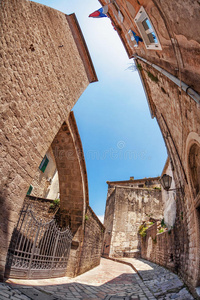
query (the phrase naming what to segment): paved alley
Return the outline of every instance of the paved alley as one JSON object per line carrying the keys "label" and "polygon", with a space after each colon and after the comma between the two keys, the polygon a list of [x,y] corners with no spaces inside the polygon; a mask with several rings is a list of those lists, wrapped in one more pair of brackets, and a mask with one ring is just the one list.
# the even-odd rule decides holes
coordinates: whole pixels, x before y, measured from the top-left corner
{"label": "paved alley", "polygon": [[67,277],[55,279],[37,280],[17,280],[11,279],[4,283],[0,283],[0,300],[10,299],[15,300],[56,300],[67,299],[71,300],[78,299],[87,300],[92,299],[117,300],[152,300],[156,299],[163,300],[173,299],[182,300],[187,300],[194,299],[184,286],[183,282],[176,275],[165,269],[159,266],[144,260],[132,259],[122,259],[127,263],[132,264],[137,272],[130,266],[125,264],[102,258],[100,266],[73,279]]}

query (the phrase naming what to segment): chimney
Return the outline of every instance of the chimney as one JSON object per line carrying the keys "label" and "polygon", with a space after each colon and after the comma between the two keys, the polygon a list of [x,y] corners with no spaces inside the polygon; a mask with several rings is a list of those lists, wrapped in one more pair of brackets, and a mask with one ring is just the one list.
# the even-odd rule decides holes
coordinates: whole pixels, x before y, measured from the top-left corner
{"label": "chimney", "polygon": [[132,176],[131,175],[130,180],[134,180],[134,176]]}

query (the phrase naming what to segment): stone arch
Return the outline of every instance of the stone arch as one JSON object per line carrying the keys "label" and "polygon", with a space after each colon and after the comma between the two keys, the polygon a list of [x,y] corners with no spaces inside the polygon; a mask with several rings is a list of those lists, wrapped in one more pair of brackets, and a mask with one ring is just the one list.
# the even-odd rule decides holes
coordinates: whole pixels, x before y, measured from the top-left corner
{"label": "stone arch", "polygon": [[197,143],[194,143],[190,148],[188,159],[189,168],[190,174],[190,179],[193,195],[195,199],[200,191],[200,148]]}
{"label": "stone arch", "polygon": [[[85,217],[89,204],[87,173],[81,141],[73,112],[71,112],[67,120],[62,125],[55,137],[50,147],[54,162],[54,169],[56,164],[56,169],[58,174],[59,184],[60,204],[60,208],[54,216],[61,227],[69,226],[73,236],[68,263],[66,271],[67,276],[76,276],[79,271],[79,267],[83,255],[82,250],[83,244],[85,240]],[[34,194],[31,198],[26,197],[24,201],[31,203],[33,210],[37,213],[38,211],[36,207],[39,203],[34,203],[38,196],[37,193],[41,189],[38,189],[35,196]],[[7,265],[5,276],[10,277],[10,265]],[[44,212],[47,208],[47,206],[43,206],[42,209]],[[42,184],[41,191],[44,191],[44,186]],[[40,200],[44,201],[44,199],[39,197]],[[40,170],[38,168],[39,173],[40,175]],[[50,160],[50,155],[48,155],[48,156]],[[39,210],[41,210],[41,206]]]}
{"label": "stone arch", "polygon": [[68,121],[64,122],[54,139],[52,144],[52,148],[54,155],[58,172],[60,192],[60,221],[62,226],[69,225],[71,229],[73,234],[75,235],[80,227],[84,224],[85,212],[86,206],[89,205],[88,194],[88,186],[87,179],[85,162],[80,138],[73,113],[71,113]]}
{"label": "stone arch", "polygon": [[200,189],[200,174],[199,176],[200,168],[199,162],[200,148],[200,137],[197,133],[193,132],[192,132],[188,135],[186,143],[186,154],[185,161],[187,162],[186,169],[189,184],[190,192],[192,198],[195,202],[195,198],[198,196]]}

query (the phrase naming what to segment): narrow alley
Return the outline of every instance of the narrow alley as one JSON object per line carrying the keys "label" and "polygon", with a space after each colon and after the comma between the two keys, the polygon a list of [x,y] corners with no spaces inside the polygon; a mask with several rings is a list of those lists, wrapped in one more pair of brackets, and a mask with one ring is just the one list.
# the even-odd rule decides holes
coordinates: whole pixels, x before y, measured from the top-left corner
{"label": "narrow alley", "polygon": [[[153,263],[140,259],[122,259],[129,265],[102,258],[99,266],[73,279],[66,277],[54,279],[36,280],[23,280],[11,279],[4,283],[0,283],[0,299],[3,300],[7,299],[18,300],[41,300],[80,299],[84,300],[91,299],[118,300],[116,299],[133,300],[153,300],[157,299],[162,300],[174,299],[181,300],[187,300],[194,299],[185,287],[182,281],[173,273]],[[134,266],[135,272],[130,265]]]}

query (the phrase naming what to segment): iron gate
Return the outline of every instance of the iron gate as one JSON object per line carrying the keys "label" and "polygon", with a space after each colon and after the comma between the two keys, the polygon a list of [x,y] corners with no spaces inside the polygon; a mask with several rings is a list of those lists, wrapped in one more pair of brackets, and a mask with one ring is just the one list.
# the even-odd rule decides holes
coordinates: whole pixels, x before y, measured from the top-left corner
{"label": "iron gate", "polygon": [[58,277],[65,275],[68,260],[71,247],[71,242],[73,237],[69,228],[61,230],[56,223],[55,219],[45,223],[39,221],[35,218],[33,210],[27,206],[22,209],[18,223],[14,231],[13,236],[9,250],[6,269],[6,275],[12,278],[36,279]]}

